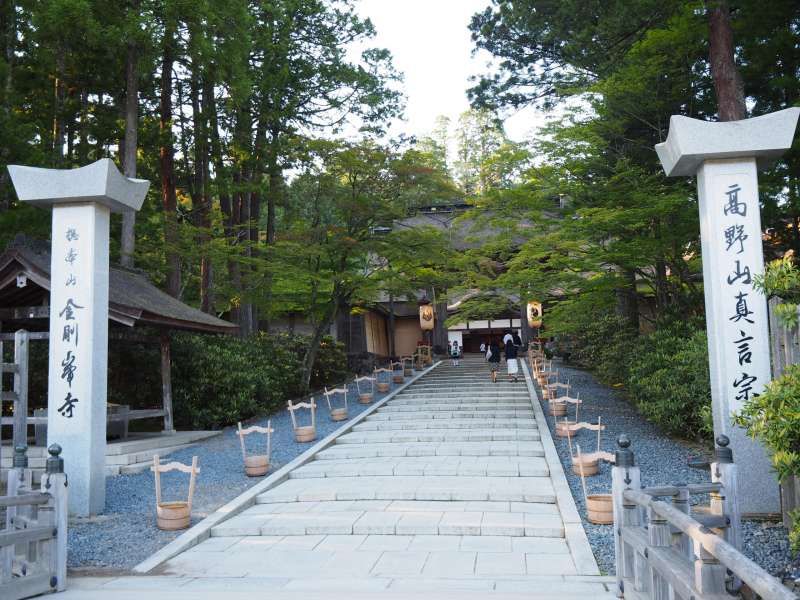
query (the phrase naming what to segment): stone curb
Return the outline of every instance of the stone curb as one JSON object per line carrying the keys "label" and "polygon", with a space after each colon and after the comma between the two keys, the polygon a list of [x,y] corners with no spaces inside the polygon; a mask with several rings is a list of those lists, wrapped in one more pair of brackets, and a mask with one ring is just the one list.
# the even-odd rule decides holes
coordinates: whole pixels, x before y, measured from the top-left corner
{"label": "stone curb", "polygon": [[579,575],[601,575],[598,566],[587,537],[571,491],[554,443],[551,432],[534,386],[525,360],[520,359],[534,414],[539,427],[540,439],[548,466],[550,470],[550,476],[564,525],[565,537]]}
{"label": "stone curb", "polygon": [[350,431],[354,425],[359,423],[413,383],[436,368],[442,361],[438,361],[431,368],[417,374],[356,417],[318,442],[274,473],[230,501],[149,557],[135,566],[131,571],[142,574],[149,573],[172,558],[209,538],[211,529],[226,520],[233,517],[256,504],[257,496],[266,491],[287,480],[292,471],[310,461],[316,454],[334,443],[338,437]]}

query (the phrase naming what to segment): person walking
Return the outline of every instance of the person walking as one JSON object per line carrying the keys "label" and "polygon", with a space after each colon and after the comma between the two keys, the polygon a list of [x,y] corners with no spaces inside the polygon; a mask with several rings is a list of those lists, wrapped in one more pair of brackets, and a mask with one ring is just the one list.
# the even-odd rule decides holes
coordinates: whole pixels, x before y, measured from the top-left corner
{"label": "person walking", "polygon": [[516,348],[518,353],[521,351],[523,344],[522,340],[517,330],[513,331],[512,336],[513,343]]}
{"label": "person walking", "polygon": [[493,383],[497,383],[497,372],[499,368],[500,358],[500,348],[496,340],[492,339],[490,342],[487,359],[490,365],[491,373],[491,379]]}
{"label": "person walking", "polygon": [[518,355],[517,348],[513,342],[513,340],[507,340],[505,347],[505,351],[508,375],[509,377],[509,381],[518,382],[518,371],[519,369],[517,359]]}
{"label": "person walking", "polygon": [[460,348],[457,340],[453,340],[453,342],[450,350],[452,362],[452,366],[459,366]]}

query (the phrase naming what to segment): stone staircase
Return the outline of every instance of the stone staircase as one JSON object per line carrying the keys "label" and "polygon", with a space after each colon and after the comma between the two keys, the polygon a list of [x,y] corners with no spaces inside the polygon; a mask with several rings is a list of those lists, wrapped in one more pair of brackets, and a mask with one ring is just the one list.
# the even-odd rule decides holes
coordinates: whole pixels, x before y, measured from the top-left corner
{"label": "stone staircase", "polygon": [[[565,528],[531,400],[525,382],[490,381],[488,368],[481,358],[471,358],[456,368],[444,363],[388,401],[306,463],[292,471],[287,480],[259,495],[255,505],[212,528],[210,539],[165,563],[164,573],[200,577],[254,577],[286,581],[278,589],[415,590],[534,591],[533,578],[542,577],[559,580],[580,575],[565,536]],[[592,597],[604,595],[607,589],[596,583]]]}

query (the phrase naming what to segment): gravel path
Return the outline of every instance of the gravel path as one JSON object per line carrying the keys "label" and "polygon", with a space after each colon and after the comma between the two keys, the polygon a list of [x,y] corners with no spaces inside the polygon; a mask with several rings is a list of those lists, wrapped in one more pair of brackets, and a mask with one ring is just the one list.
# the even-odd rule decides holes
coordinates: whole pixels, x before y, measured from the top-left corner
{"label": "gravel path", "polygon": [[[705,482],[711,478],[708,472],[689,468],[686,463],[689,455],[696,456],[708,451],[680,440],[672,439],[660,432],[657,427],[647,421],[616,391],[597,382],[591,373],[554,361],[561,381],[568,381],[572,386],[572,395],[579,393],[584,402],[580,409],[580,421],[596,422],[599,415],[607,428],[603,433],[602,449],[613,452],[616,448],[616,438],[624,432],[631,440],[631,448],[641,469],[641,481],[644,486],[664,484]],[[787,575],[792,561],[786,529],[778,523],[766,523],[747,521],[743,523],[745,554],[777,577]],[[610,574],[614,573],[614,543],[611,525],[594,525],[585,520],[586,510],[579,476],[572,474],[567,438],[554,437],[554,441],[591,545],[601,571]],[[587,493],[610,493],[611,465],[602,462],[599,475],[586,478]],[[582,431],[572,442],[579,443],[584,451],[594,451],[596,443],[593,432]],[[544,403],[544,408],[550,428],[554,432],[554,420]],[[570,419],[575,417],[570,407]]]}
{"label": "gravel path", "polygon": [[[106,477],[106,512],[89,522],[70,523],[68,539],[68,567],[128,570],[170,542],[182,532],[159,531],[155,522],[155,496],[153,474],[148,470],[137,474]],[[200,471],[198,475],[192,513],[192,525],[263,479],[258,477],[250,478],[244,475],[239,440],[234,427],[228,427],[222,434],[170,454],[169,459],[190,464],[193,456],[198,456]],[[285,409],[269,417],[275,432],[272,436],[271,473],[297,457],[314,444],[348,422],[331,422],[324,399],[321,395],[317,397],[317,440],[312,443],[300,444],[295,442],[289,412]],[[185,498],[188,482],[187,476],[179,473],[162,474],[162,488],[165,500]],[[350,384],[348,398],[350,421],[371,406],[358,403],[354,384]],[[375,393],[374,404],[391,391],[385,394]],[[250,422],[266,425],[267,417]],[[263,444],[263,436],[260,441],[247,444]]]}

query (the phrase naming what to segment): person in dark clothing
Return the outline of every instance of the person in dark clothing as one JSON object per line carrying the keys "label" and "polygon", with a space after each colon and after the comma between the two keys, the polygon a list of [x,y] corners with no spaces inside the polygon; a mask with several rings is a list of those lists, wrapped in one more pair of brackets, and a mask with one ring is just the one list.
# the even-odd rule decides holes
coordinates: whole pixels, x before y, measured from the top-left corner
{"label": "person in dark clothing", "polygon": [[516,347],[512,340],[507,340],[505,347],[505,352],[509,381],[518,382],[518,368],[517,357],[518,355]]}
{"label": "person in dark clothing", "polygon": [[489,354],[488,361],[490,365],[492,382],[496,383],[497,379],[497,372],[499,368],[501,353],[500,348],[496,340],[492,339],[489,346]]}
{"label": "person in dark clothing", "polygon": [[514,331],[512,335],[513,343],[516,348],[518,353],[519,353],[523,344],[522,340],[518,332]]}

